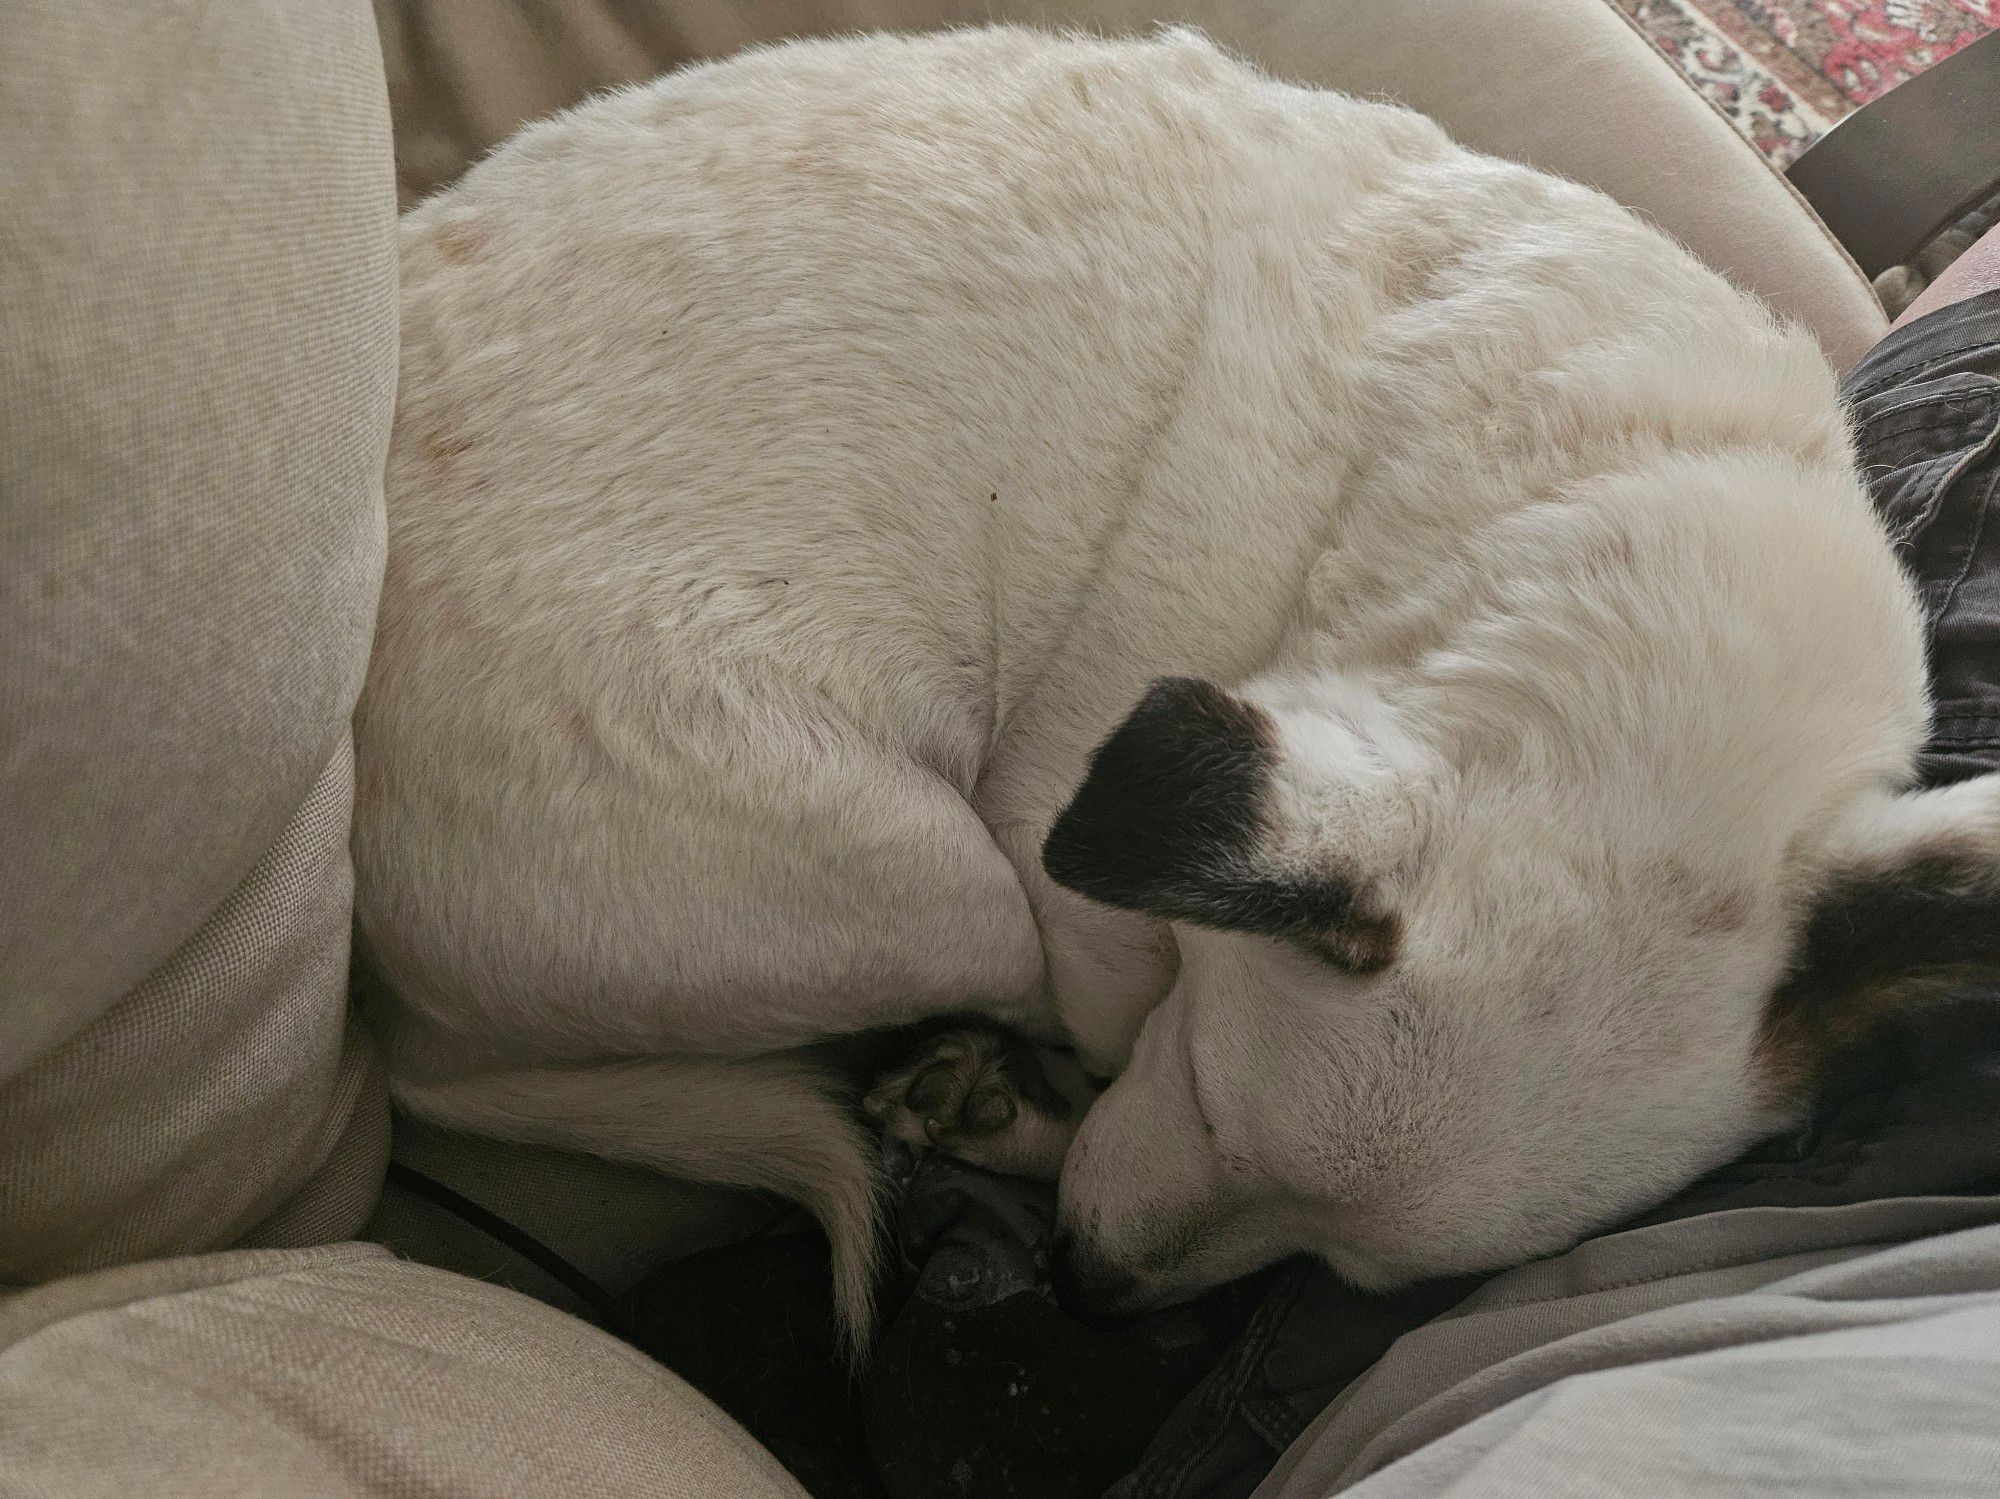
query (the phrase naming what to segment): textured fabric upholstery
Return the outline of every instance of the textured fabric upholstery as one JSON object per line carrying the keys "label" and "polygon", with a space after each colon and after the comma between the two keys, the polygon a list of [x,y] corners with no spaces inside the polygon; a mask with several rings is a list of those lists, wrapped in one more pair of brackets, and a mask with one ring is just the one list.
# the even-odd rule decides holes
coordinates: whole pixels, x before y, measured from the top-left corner
{"label": "textured fabric upholstery", "polygon": [[447,1272],[399,1261],[377,1245],[345,1244],[310,1250],[235,1252],[123,1267],[45,1287],[0,1308],[0,1492],[79,1499],[353,1496],[357,1499],[520,1499],[540,1495],[622,1499],[798,1499],[802,1492],[739,1427],[669,1372],[628,1346],[534,1300]]}
{"label": "textured fabric upholstery", "polygon": [[0,56],[0,793],[0,1281],[31,1282],[78,1269],[238,1242],[302,1243],[349,1235],[371,1207],[386,1150],[386,1109],[366,1046],[347,1023],[349,717],[366,659],[381,568],[381,471],[391,414],[396,340],[393,167],[378,42],[363,0],[245,0],[236,4],[37,0],[8,7]]}

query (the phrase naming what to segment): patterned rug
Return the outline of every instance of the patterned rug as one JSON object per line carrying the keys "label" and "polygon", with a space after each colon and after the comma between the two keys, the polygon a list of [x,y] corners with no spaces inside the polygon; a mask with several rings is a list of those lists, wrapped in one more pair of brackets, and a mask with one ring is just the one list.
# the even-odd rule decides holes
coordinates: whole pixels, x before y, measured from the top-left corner
{"label": "patterned rug", "polygon": [[1843,115],[1881,95],[1986,32],[2000,28],[2000,0],[1615,0],[1694,83],[1769,157],[1783,167]]}

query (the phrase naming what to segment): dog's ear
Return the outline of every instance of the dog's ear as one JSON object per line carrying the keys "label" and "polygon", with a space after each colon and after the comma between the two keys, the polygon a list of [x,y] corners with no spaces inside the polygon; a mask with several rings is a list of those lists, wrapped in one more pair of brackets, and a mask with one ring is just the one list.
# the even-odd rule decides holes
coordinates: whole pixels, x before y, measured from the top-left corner
{"label": "dog's ear", "polygon": [[1398,932],[1393,917],[1372,912],[1356,882],[1336,872],[1281,870],[1268,856],[1273,778],[1279,755],[1277,726],[1266,712],[1204,680],[1173,677],[1154,682],[1120,727],[1094,752],[1083,784],[1053,826],[1042,851],[1044,868],[1057,883],[1108,905],[1215,928],[1260,933],[1301,943],[1337,965],[1360,973],[1380,969],[1393,960]]}
{"label": "dog's ear", "polygon": [[1827,873],[1799,937],[1791,972],[1772,997],[1761,1050],[1765,1070],[1779,1092],[1795,1094],[1811,1086],[1828,1061],[1860,1040],[1879,1018],[1935,995],[1972,984],[2000,982],[2000,774],[1990,774],[1941,789],[1873,799],[1849,815],[1837,833]]}

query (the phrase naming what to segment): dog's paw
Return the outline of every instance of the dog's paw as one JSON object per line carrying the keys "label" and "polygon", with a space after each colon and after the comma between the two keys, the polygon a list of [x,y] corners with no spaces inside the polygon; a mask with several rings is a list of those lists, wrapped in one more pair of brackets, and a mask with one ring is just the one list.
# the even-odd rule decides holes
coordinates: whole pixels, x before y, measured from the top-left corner
{"label": "dog's paw", "polygon": [[1067,1092],[1050,1075],[1064,1072],[1063,1059],[1040,1051],[1024,1038],[993,1024],[970,1022],[918,1033],[907,1052],[884,1070],[863,1101],[864,1112],[887,1134],[914,1146],[935,1148],[977,1166],[1012,1175],[1054,1180],[1087,1101],[1088,1087],[1080,1089],[1066,1076]]}

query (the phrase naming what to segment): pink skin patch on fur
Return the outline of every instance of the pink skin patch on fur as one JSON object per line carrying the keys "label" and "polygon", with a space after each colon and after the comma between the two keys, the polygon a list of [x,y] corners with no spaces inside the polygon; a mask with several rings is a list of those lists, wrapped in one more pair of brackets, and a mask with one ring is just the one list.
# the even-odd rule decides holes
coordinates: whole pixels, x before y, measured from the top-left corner
{"label": "pink skin patch on fur", "polygon": [[442,226],[434,237],[433,242],[441,259],[450,264],[462,264],[475,258],[485,250],[488,242],[486,233],[473,224],[458,222]]}

